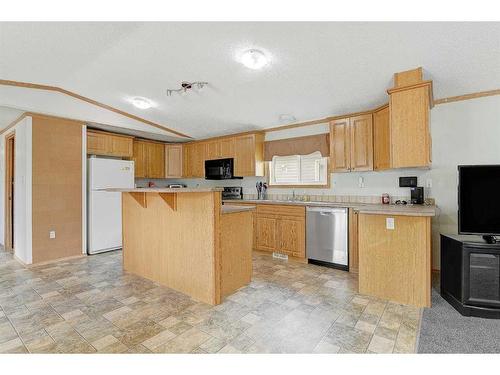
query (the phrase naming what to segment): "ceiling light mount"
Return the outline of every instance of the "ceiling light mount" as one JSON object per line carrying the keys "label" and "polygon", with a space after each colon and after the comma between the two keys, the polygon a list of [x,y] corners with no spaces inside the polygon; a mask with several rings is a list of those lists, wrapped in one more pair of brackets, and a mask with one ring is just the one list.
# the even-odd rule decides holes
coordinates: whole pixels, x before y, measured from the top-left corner
{"label": "ceiling light mount", "polygon": [[173,93],[177,93],[183,95],[184,95],[189,91],[195,88],[199,91],[201,91],[204,87],[208,85],[208,82],[199,81],[191,82],[190,82],[185,81],[181,82],[181,87],[177,89],[167,89],[167,96],[172,96]]}
{"label": "ceiling light mount", "polygon": [[250,69],[257,70],[262,68],[268,64],[268,59],[266,55],[261,51],[257,49],[251,49],[244,52],[241,57],[241,63],[245,66]]}

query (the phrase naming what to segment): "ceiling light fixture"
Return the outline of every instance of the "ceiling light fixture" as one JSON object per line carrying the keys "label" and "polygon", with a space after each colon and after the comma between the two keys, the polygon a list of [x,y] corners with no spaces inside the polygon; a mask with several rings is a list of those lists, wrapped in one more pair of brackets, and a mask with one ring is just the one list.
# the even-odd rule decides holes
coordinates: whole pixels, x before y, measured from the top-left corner
{"label": "ceiling light fixture", "polygon": [[183,82],[181,83],[181,87],[178,89],[167,89],[167,96],[171,96],[174,92],[184,95],[189,91],[194,88],[195,88],[199,91],[201,91],[204,87],[208,85],[208,82],[205,82],[197,81],[195,82]]}
{"label": "ceiling light fixture", "polygon": [[265,54],[261,51],[256,49],[250,49],[242,54],[241,59],[241,63],[247,67],[255,70],[260,69],[268,64],[268,59]]}
{"label": "ceiling light fixture", "polygon": [[136,108],[143,109],[148,109],[152,107],[153,107],[153,102],[146,98],[142,97],[135,97],[129,100]]}

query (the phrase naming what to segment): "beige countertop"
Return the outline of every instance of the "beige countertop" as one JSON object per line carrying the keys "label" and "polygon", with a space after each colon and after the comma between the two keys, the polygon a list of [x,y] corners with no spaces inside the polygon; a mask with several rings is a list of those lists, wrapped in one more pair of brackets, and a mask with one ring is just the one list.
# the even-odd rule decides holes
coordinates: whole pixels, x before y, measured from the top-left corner
{"label": "beige countertop", "polygon": [[307,202],[303,201],[262,200],[244,199],[242,200],[224,200],[224,204],[231,203],[242,203],[265,204],[294,205],[321,207],[345,207],[352,208],[361,213],[384,214],[410,216],[430,216],[432,217],[437,215],[437,207],[433,205],[432,206],[422,205],[396,205],[392,204],[388,205],[351,202],[315,202],[311,201]]}
{"label": "beige countertop", "polygon": [[101,189],[102,191],[117,192],[128,192],[161,193],[193,193],[212,192],[223,191],[223,188],[109,188],[105,189]]}
{"label": "beige countertop", "polygon": [[225,204],[223,204],[221,209],[221,213],[224,214],[236,213],[241,212],[251,211],[256,209],[256,206],[252,206],[248,205],[244,206]]}

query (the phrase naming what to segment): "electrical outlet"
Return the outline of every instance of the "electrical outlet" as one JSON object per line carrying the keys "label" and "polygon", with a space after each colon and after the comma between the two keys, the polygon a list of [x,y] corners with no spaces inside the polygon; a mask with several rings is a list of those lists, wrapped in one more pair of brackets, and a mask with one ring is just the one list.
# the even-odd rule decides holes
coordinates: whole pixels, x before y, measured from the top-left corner
{"label": "electrical outlet", "polygon": [[364,179],[363,177],[359,177],[358,182],[359,188],[363,188],[364,186]]}
{"label": "electrical outlet", "polygon": [[49,231],[49,238],[51,239],[55,239],[56,237],[56,233],[53,229],[52,231]]}
{"label": "electrical outlet", "polygon": [[394,218],[386,218],[386,229],[393,230],[395,229],[395,223]]}
{"label": "electrical outlet", "polygon": [[426,187],[428,188],[432,188],[432,178],[431,180],[430,178],[426,180]]}

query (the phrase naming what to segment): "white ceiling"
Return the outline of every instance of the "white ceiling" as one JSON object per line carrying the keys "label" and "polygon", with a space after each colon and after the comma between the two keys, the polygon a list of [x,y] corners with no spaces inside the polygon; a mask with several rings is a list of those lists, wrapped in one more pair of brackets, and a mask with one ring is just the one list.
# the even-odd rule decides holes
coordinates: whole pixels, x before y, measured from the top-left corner
{"label": "white ceiling", "polygon": [[[199,138],[279,125],[279,114],[292,114],[298,122],[367,109],[387,101],[386,89],[392,86],[392,73],[423,66],[428,79],[434,79],[434,97],[439,98],[500,88],[500,23],[278,23],[0,23],[0,78],[58,86]],[[64,110],[73,111],[72,107],[49,93],[11,95],[11,90],[0,90],[0,105],[29,110],[43,111],[46,106],[54,114]],[[240,53],[250,48],[259,48],[271,58],[270,64],[260,71],[250,70],[236,61]],[[186,96],[166,96],[166,88],[175,88],[183,81],[208,81],[210,86],[200,93],[194,92]],[[121,119],[106,117],[106,121],[96,120],[101,109],[79,108],[78,119],[88,112],[93,121],[122,127]],[[126,99],[135,96],[144,96],[154,101],[158,106],[148,110],[135,109]],[[143,131],[150,131],[144,124]]]}

